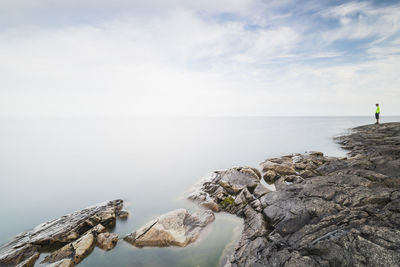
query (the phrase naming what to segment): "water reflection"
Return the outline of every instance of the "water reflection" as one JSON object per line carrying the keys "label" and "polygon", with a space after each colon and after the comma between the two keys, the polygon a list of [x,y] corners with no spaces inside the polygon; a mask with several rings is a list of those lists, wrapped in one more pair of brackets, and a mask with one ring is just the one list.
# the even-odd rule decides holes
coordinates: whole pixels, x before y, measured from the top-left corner
{"label": "water reflection", "polygon": [[[204,175],[213,170],[242,165],[257,166],[263,159],[291,153],[318,150],[334,156],[345,155],[331,138],[350,127],[373,122],[367,117],[285,117],[281,118],[261,117],[239,118],[152,118],[119,117],[115,118],[32,118],[28,119],[0,118],[0,131],[0,212],[3,219],[0,223],[0,243],[4,243],[18,233],[31,228],[45,221],[105,200],[123,198],[131,214],[130,219],[118,223],[114,231],[123,236],[135,230],[152,218],[177,208],[197,209],[195,205],[185,200],[183,194]],[[226,245],[231,241],[234,231],[241,222],[229,215],[220,214],[203,239],[185,248],[137,249],[121,241],[114,250],[107,253],[95,248],[93,255],[84,260],[82,266],[172,266],[211,266],[217,264]],[[399,120],[398,116],[389,120]]]}

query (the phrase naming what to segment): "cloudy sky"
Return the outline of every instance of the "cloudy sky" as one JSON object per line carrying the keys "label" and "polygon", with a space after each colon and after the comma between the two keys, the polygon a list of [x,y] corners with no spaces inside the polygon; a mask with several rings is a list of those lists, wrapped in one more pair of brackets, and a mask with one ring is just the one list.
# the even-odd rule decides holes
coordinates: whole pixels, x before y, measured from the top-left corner
{"label": "cloudy sky", "polygon": [[400,1],[365,1],[215,0],[1,0],[0,5],[0,116],[81,116],[124,115],[197,115],[202,116],[271,115],[369,115],[374,112],[374,103],[381,103],[383,115],[400,115]]}

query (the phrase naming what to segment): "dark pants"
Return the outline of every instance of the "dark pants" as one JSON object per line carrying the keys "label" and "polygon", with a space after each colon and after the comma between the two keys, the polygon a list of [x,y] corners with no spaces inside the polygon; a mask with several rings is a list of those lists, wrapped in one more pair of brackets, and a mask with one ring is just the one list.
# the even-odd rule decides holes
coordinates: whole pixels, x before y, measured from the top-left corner
{"label": "dark pants", "polygon": [[379,119],[379,113],[375,113],[375,118],[378,119]]}

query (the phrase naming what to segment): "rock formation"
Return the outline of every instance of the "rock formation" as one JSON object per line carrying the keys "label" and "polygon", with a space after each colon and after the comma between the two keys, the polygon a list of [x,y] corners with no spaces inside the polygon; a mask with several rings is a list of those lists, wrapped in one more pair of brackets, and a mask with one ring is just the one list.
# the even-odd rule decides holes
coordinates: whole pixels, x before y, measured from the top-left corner
{"label": "rock formation", "polygon": [[45,262],[54,263],[52,266],[72,266],[82,260],[93,248],[96,243],[97,234],[106,231],[105,227],[109,227],[115,224],[116,218],[121,210],[123,205],[123,200],[115,200],[98,204],[87,208],[61,217],[39,225],[30,231],[21,233],[8,243],[0,248],[0,266],[32,266],[34,265],[42,250],[55,250],[52,248],[63,246],[62,248],[53,252],[50,256],[46,257]]}
{"label": "rock formation", "polygon": [[189,214],[187,210],[183,209],[178,209],[160,216],[145,225],[135,232],[125,237],[124,240],[137,247],[156,247],[177,246],[184,247],[193,242],[198,238],[201,230],[215,219],[214,214],[208,210],[204,211],[199,214]]}
{"label": "rock formation", "polygon": [[325,157],[321,152],[314,152],[302,155],[298,154],[290,155],[264,161],[261,165],[263,177],[268,183],[275,183],[277,191],[269,191],[260,182],[260,176],[256,170],[248,167],[217,171],[201,182],[201,186],[189,198],[213,209],[232,213],[244,219],[244,228],[240,239],[226,266],[400,266],[400,123],[389,123],[355,128],[352,133],[336,139],[344,148],[350,150],[348,158]]}

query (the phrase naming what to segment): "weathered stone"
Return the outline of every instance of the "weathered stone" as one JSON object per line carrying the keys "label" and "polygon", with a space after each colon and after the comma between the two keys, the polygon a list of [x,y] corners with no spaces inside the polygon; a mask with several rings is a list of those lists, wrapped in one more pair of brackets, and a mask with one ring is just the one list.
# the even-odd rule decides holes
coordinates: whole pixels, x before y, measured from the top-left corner
{"label": "weathered stone", "polygon": [[306,169],[307,165],[303,163],[295,163],[295,168],[299,170],[303,170]]}
{"label": "weathered stone", "polygon": [[[277,191],[265,192],[259,182],[252,191],[242,183],[240,191],[226,190],[223,201],[217,203],[228,203],[227,199],[232,199],[232,204],[222,206],[223,210],[244,218],[243,232],[227,266],[369,266],[399,266],[400,259],[400,123],[387,123],[389,124],[371,125],[356,128],[352,134],[337,139],[346,149],[350,149],[349,158],[341,158],[325,157],[321,152],[313,152],[302,155],[296,154],[266,160],[261,164],[263,174],[267,181],[274,182]],[[202,189],[209,198],[218,200],[213,192],[203,185]],[[216,188],[222,188],[217,179],[211,182]],[[300,173],[293,173],[295,169]]]}
{"label": "weathered stone", "polygon": [[316,176],[316,174],[309,170],[304,170],[300,172],[299,175],[303,178],[309,178],[315,176]]}
{"label": "weathered stone", "polygon": [[261,178],[261,174],[259,170],[255,168],[249,167],[240,167],[235,169],[242,173],[251,175],[252,176],[258,179],[259,181]]}
{"label": "weathered stone", "polygon": [[259,198],[264,195],[272,191],[270,190],[260,183],[261,184],[258,184],[254,190],[253,195],[257,198]]}
{"label": "weathered stone", "polygon": [[73,260],[69,259],[66,259],[62,260],[46,265],[46,267],[72,267],[76,265],[74,263]]}
{"label": "weathered stone", "polygon": [[119,219],[127,219],[129,216],[129,212],[125,210],[120,210],[122,211],[119,211],[117,215]]}
{"label": "weathered stone", "polygon": [[267,183],[271,184],[275,182],[278,177],[275,171],[273,170],[267,170],[264,175],[263,178]]}
{"label": "weathered stone", "polygon": [[281,165],[277,165],[274,170],[275,170],[276,173],[282,175],[289,175],[296,174],[296,173],[295,169],[291,166]]}
{"label": "weathered stone", "polygon": [[158,217],[136,231],[125,237],[124,240],[137,247],[148,247],[146,246],[154,247],[177,246],[184,247],[193,242],[198,238],[200,231],[215,219],[214,214],[208,210],[204,211],[199,214],[189,214],[187,210],[183,209],[178,209],[165,214]]}
{"label": "weathered stone", "polygon": [[38,258],[39,258],[40,254],[41,253],[37,252],[32,255],[32,256],[28,258],[24,261],[18,264],[17,267],[30,267],[34,266],[35,263]]}
{"label": "weathered stone", "polygon": [[36,261],[37,258],[35,256],[38,252],[39,254],[40,247],[39,245],[35,245],[29,244],[27,240],[26,242],[16,243],[15,246],[8,245],[10,246],[5,245],[0,251],[0,267],[1,265],[8,266],[13,266],[17,265],[26,261],[32,261],[30,260]]}
{"label": "weathered stone", "polygon": [[88,230],[99,224],[110,226],[115,224],[116,215],[122,208],[123,204],[123,200],[115,200],[98,204],[87,208],[61,217],[39,225],[30,231],[19,234],[11,241],[0,248],[0,265],[17,265],[28,260],[34,262],[36,260],[35,256],[44,246],[48,249],[52,247],[71,242],[77,239]]}
{"label": "weathered stone", "polygon": [[220,210],[220,209],[219,205],[212,200],[207,200],[209,201],[204,201],[200,203],[201,206],[207,209],[211,210],[215,212],[219,212]]}
{"label": "weathered stone", "polygon": [[285,175],[296,174],[296,171],[295,171],[293,162],[290,160],[283,161],[283,163],[278,163],[274,162],[271,160],[267,160],[261,164],[263,172],[272,171],[273,171],[277,174],[281,175]]}
{"label": "weathered stone", "polygon": [[258,183],[259,179],[257,175],[253,175],[252,173],[248,172],[241,172],[242,169],[238,168],[233,168],[235,169],[229,169],[221,173],[221,177],[218,182],[221,186],[229,192],[230,191],[233,193],[237,193],[242,190],[246,187],[250,189],[254,189]]}
{"label": "weathered stone", "polygon": [[[75,265],[82,261],[93,249],[95,245],[96,236],[105,231],[105,228],[100,224],[94,227],[83,235],[77,240],[72,242],[53,252],[49,255],[45,257],[45,259],[40,263],[55,263],[60,261],[65,260],[71,259],[72,263]],[[65,262],[61,264],[67,264]]]}
{"label": "weathered stone", "polygon": [[101,233],[97,235],[96,240],[96,246],[104,250],[110,250],[114,248],[118,241],[118,235],[114,233],[104,232],[106,233]]}

